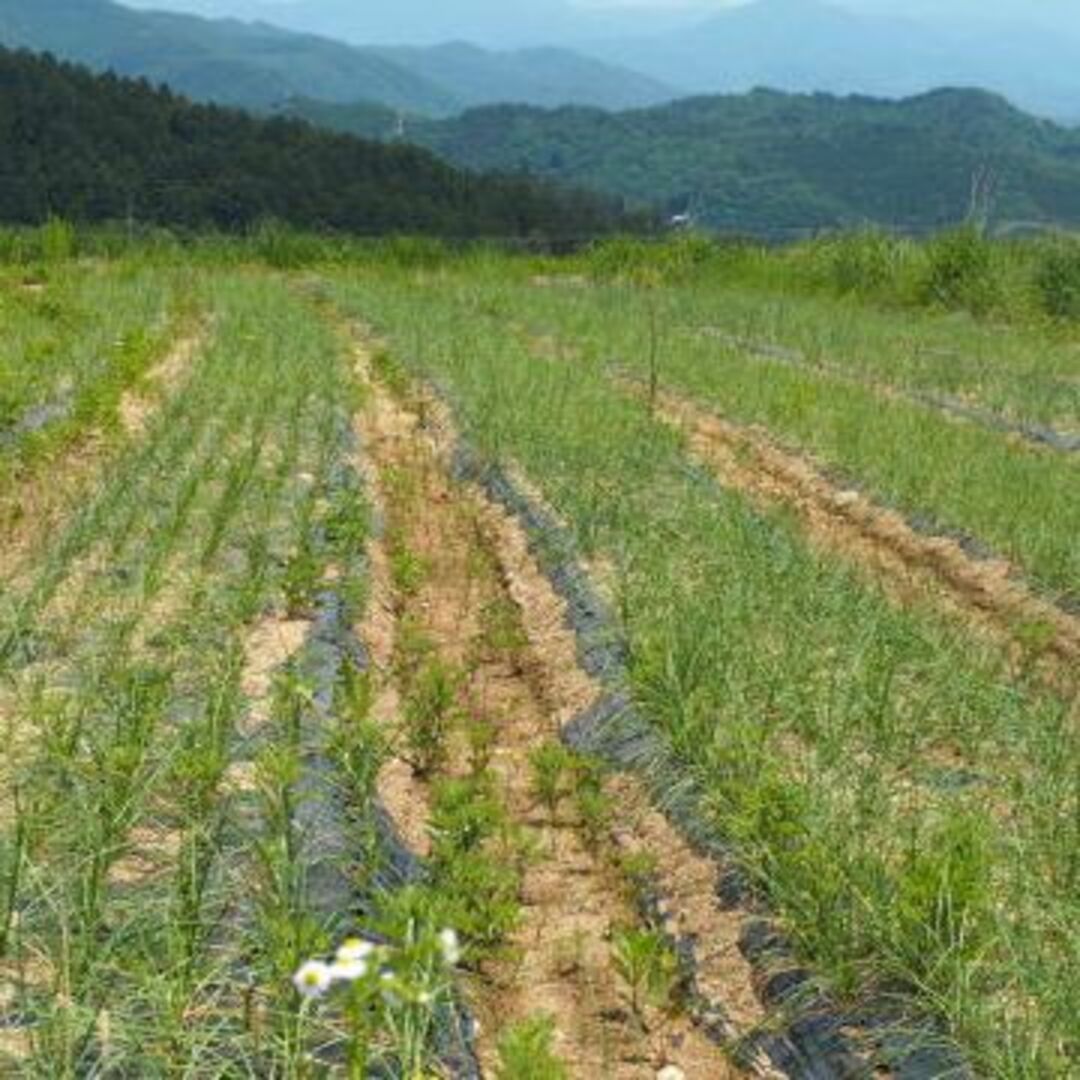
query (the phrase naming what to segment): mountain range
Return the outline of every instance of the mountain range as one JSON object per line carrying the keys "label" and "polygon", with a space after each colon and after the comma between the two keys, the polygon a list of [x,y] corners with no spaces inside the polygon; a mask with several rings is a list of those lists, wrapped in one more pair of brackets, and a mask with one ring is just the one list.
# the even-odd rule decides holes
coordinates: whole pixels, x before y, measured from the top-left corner
{"label": "mountain range", "polygon": [[[127,0],[142,5],[172,5],[234,14],[356,42],[429,44],[465,39],[487,46],[558,45],[639,72],[683,95],[745,91],[759,86],[801,92],[823,91],[899,96],[916,94],[942,86],[975,86],[998,92],[1029,111],[1071,122],[1080,121],[1080,5],[1073,0],[999,0],[993,5],[974,0],[762,0],[732,6],[720,0],[690,0],[682,4],[576,4],[567,0],[516,0],[512,5],[490,0],[402,0],[390,5],[359,4],[352,0]],[[577,97],[572,103],[605,106],[605,102]]]}
{"label": "mountain range", "polygon": [[[1019,222],[1080,226],[1080,133],[1023,113],[1000,97],[981,90],[940,90],[903,100],[757,90],[748,94],[699,97],[617,114],[586,108],[487,107],[439,121],[412,119],[405,124],[404,137],[461,166],[526,173],[617,194],[639,204],[658,204],[670,214],[690,214],[700,225],[783,238],[813,229],[874,223],[919,231],[962,221],[969,210],[973,177],[980,174],[991,180],[993,222],[1000,227]],[[386,110],[294,101],[287,110],[322,125],[387,139],[400,129]]]}
{"label": "mountain range", "polygon": [[234,19],[209,19],[174,12],[136,11],[108,0],[0,0],[0,45],[52,52],[58,57],[162,83],[196,99],[266,109],[295,95],[335,102],[371,101],[429,115],[446,115],[474,105],[506,101],[546,105],[574,102],[615,109],[658,102],[677,96],[675,91],[658,81],[565,49],[547,48],[497,52],[463,44],[447,44],[434,49],[355,47],[327,38]]}
{"label": "mountain range", "polygon": [[950,5],[941,4],[934,22],[890,14],[859,14],[828,0],[760,0],[726,10],[688,28],[662,35],[594,43],[593,54],[700,93],[737,92],[762,87],[799,92],[824,91],[898,97],[920,93],[944,86],[973,86],[1000,93],[1029,111],[1069,121],[1080,118],[1080,36],[1056,33],[1032,22],[1005,22],[979,17],[962,20],[945,16]]}

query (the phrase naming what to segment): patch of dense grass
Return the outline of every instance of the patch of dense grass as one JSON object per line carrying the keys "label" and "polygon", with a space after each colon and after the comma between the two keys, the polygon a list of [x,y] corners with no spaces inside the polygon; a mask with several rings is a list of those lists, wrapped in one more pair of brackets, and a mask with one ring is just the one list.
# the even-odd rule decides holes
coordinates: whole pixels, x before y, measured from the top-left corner
{"label": "patch of dense grass", "polygon": [[[882,500],[935,527],[972,537],[1009,559],[1050,593],[1075,599],[1080,593],[1080,554],[1074,540],[1080,527],[1080,505],[1069,496],[1077,469],[1076,456],[1033,447],[975,423],[962,422],[928,405],[885,395],[879,388],[817,372],[811,363],[796,364],[754,356],[738,345],[687,331],[703,318],[710,294],[703,285],[693,290],[626,283],[592,288],[541,288],[499,281],[492,275],[489,288],[460,287],[459,298],[479,322],[483,319],[528,343],[547,333],[562,343],[568,362],[630,371],[644,379],[657,376],[661,387],[687,394],[735,421],[766,426],[774,436]],[[1065,412],[1066,377],[1027,378],[1028,366],[1039,367],[1042,354],[1035,336],[1017,334],[1013,348],[1025,359],[998,365],[994,382],[1021,414],[1056,382],[1063,388],[1056,398]],[[823,334],[842,332],[831,319],[827,301],[805,301],[800,318]],[[713,307],[729,303],[727,292],[717,287]],[[913,331],[934,319],[910,315]],[[1013,401],[1007,387],[1028,385]],[[936,388],[947,381],[932,373],[927,378]],[[1063,351],[1062,360],[1070,371],[1076,363]],[[749,306],[744,295],[734,302]]]}
{"label": "patch of dense grass", "polygon": [[[714,826],[733,840],[805,953],[845,993],[869,986],[914,997],[943,1018],[981,1071],[1002,1076],[1062,1075],[1080,1047],[1080,999],[1069,927],[1076,921],[1079,765],[1068,704],[1010,675],[1002,657],[921,610],[900,611],[838,564],[813,554],[784,518],[764,518],[689,467],[678,438],[613,389],[600,362],[601,337],[564,362],[543,362],[505,322],[516,315],[517,293],[487,279],[447,277],[423,281],[384,273],[341,278],[336,295],[357,316],[374,321],[416,370],[448,387],[469,437],[491,458],[516,461],[569,523],[583,552],[612,562],[637,699],[706,790]],[[630,300],[616,309],[628,324],[625,341],[644,340]]]}
{"label": "patch of dense grass", "polygon": [[119,403],[124,390],[132,389],[182,332],[191,329],[194,313],[190,283],[183,272],[151,268],[137,262],[99,265],[91,271],[71,263],[55,262],[34,268],[6,269],[0,276],[0,318],[5,338],[0,357],[0,484],[4,477],[58,450],[95,427],[101,435],[117,428]]}

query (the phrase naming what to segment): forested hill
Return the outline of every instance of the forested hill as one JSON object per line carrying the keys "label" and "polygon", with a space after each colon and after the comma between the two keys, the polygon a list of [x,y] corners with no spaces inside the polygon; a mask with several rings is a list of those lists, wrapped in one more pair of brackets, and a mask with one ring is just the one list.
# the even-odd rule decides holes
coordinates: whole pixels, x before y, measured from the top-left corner
{"label": "forested hill", "polygon": [[[703,225],[785,235],[791,230],[872,222],[918,228],[958,221],[968,210],[974,173],[993,176],[992,214],[998,224],[1037,222],[1080,224],[1080,133],[1024,114],[996,95],[974,90],[942,90],[899,101],[820,94],[802,95],[760,90],[748,94],[692,98],[653,108],[612,114],[593,109],[483,108],[444,122],[409,122],[404,135],[454,162],[471,167],[517,169],[657,204],[674,213],[691,212]],[[291,109],[321,124],[385,137],[394,130],[386,114],[370,107],[350,109],[294,101]]]}
{"label": "forested hill", "polygon": [[394,231],[462,236],[490,235],[565,238],[634,227],[615,201],[519,177],[480,176],[449,166],[424,149],[388,145],[315,129],[303,122],[281,118],[258,120],[236,110],[193,104],[167,90],[110,75],[100,76],[50,58],[0,49],[0,218],[10,223],[37,223],[54,213],[82,222],[125,219],[190,228],[242,229],[269,217],[304,228],[323,228],[373,234]]}

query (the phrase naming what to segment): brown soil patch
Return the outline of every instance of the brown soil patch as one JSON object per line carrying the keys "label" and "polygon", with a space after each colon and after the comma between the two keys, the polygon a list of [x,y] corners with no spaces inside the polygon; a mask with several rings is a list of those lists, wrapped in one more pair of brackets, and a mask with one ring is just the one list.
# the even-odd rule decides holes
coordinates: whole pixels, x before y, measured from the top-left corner
{"label": "brown soil patch", "polygon": [[1015,664],[1032,661],[1016,638],[1026,628],[1039,627],[1045,639],[1040,645],[1043,669],[1058,688],[1076,689],[1076,664],[1080,657],[1080,622],[1035,594],[1015,577],[1015,568],[1003,560],[975,560],[955,540],[918,534],[897,512],[882,507],[859,491],[838,489],[812,462],[781,449],[764,430],[738,426],[683,398],[666,392],[660,398],[660,416],[687,434],[691,451],[712,469],[724,485],[745,494],[763,507],[784,506],[795,510],[811,542],[821,550],[842,555],[873,577],[895,600],[905,604],[925,602],[961,619],[999,646],[1006,645]]}
{"label": "brown soil patch", "polygon": [[114,886],[135,887],[146,885],[157,878],[174,870],[179,859],[182,842],[182,834],[180,830],[150,825],[140,825],[130,830],[127,839],[127,849],[124,855],[110,867],[108,877],[109,883]]}
{"label": "brown soil patch", "polygon": [[[479,1052],[485,1072],[496,1069],[498,1037],[513,1023],[543,1012],[555,1018],[555,1050],[575,1077],[652,1078],[664,1065],[678,1065],[687,1077],[718,1078],[741,1075],[686,1015],[648,1011],[646,1032],[632,1014],[614,962],[612,930],[637,923],[626,880],[616,864],[622,847],[612,836],[596,850],[587,846],[566,804],[553,821],[538,807],[531,788],[530,750],[556,738],[562,725],[595,699],[600,690],[577,667],[574,634],[566,627],[565,608],[531,559],[522,530],[473,489],[450,486],[446,478],[446,454],[453,442],[448,416],[436,400],[426,398],[418,416],[376,387],[371,406],[360,422],[365,452],[376,466],[377,495],[390,510],[390,525],[425,566],[423,581],[405,604],[391,593],[385,553],[373,554],[374,586],[373,610],[361,631],[386,682],[393,679],[392,621],[404,606],[446,662],[463,665],[467,673],[460,700],[469,715],[494,729],[491,765],[511,818],[528,828],[542,857],[525,865],[521,890],[522,920],[506,953],[484,963],[470,995],[481,1025]],[[671,845],[666,865],[688,888],[701,888],[700,913],[683,916],[688,932],[714,935],[704,909],[718,907],[712,898],[717,868],[697,861],[685,847]],[[401,761],[380,788],[391,812],[412,833],[423,829],[427,793]],[[494,646],[486,635],[482,613],[509,599],[521,622],[526,640],[510,649]],[[621,801],[632,787],[641,799],[642,844],[668,843],[666,820],[652,812],[635,782],[624,778],[611,793]],[[742,1022],[757,1023],[761,1011],[738,1003],[753,991],[748,972],[739,972],[740,986],[728,1003]],[[730,935],[710,947],[736,970],[736,961],[726,953]],[[381,706],[392,725],[394,711],[390,699]],[[460,763],[446,766],[449,773],[461,772]]]}
{"label": "brown soil patch", "polygon": [[251,736],[270,719],[270,714],[274,673],[291,659],[302,647],[311,627],[311,622],[306,619],[291,619],[269,614],[254,624],[249,631],[244,642],[245,661],[241,679],[241,687],[248,700],[249,708],[239,724],[239,735]]}

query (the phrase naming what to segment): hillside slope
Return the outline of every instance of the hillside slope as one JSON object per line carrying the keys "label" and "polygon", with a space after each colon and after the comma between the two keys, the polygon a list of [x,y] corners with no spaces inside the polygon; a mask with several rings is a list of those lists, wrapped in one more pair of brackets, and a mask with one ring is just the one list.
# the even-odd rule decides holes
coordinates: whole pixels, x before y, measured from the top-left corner
{"label": "hillside slope", "polygon": [[159,82],[193,98],[259,108],[299,93],[333,101],[368,99],[426,112],[447,112],[454,104],[440,87],[379,57],[325,39],[287,32],[264,25],[157,12],[137,13],[108,0],[0,0],[0,45],[52,52],[61,58]]}
{"label": "hillside slope", "polygon": [[633,227],[614,202],[581,193],[563,192],[524,178],[481,177],[457,170],[422,149],[382,144],[316,130],[309,125],[280,118],[261,120],[221,107],[195,105],[167,91],[28,54],[0,50],[0,220],[36,224],[52,213],[87,222],[126,219],[191,228],[243,229],[269,217],[307,228],[327,228],[371,234],[395,231],[465,236],[481,235],[567,237]]}
{"label": "hillside slope", "polygon": [[546,107],[579,104],[614,110],[657,104],[680,96],[672,87],[627,69],[600,62],[565,48],[534,48],[509,51],[490,51],[460,41],[431,47],[374,47],[361,50],[382,58],[417,76],[444,86],[465,108],[497,103],[520,103]]}
{"label": "hillside slope", "polygon": [[[473,110],[447,122],[406,124],[406,137],[459,164],[480,168],[517,169],[659,204],[672,213],[692,212],[700,222],[713,227],[771,233],[873,222],[917,229],[961,220],[969,208],[973,173],[989,168],[995,176],[994,220],[1080,224],[1080,134],[1022,113],[997,96],[972,90],[944,90],[900,101],[756,91],[746,95],[691,98],[651,109],[610,114],[595,110],[498,107]],[[294,102],[291,110],[324,125],[386,137],[394,130],[385,112]]]}

